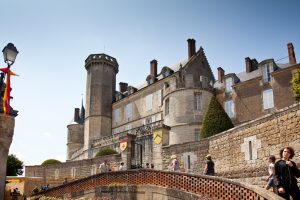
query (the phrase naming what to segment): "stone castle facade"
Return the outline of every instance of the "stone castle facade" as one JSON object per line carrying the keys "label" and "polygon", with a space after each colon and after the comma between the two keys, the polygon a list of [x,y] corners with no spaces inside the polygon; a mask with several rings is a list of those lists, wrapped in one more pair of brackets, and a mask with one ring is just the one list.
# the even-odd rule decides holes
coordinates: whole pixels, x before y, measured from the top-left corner
{"label": "stone castle facade", "polygon": [[[288,50],[289,63],[283,64],[276,63],[273,59],[264,60],[258,63],[255,59],[245,58],[246,71],[238,74],[232,73],[226,74],[222,68],[218,67],[218,80],[215,79],[202,47],[196,52],[196,41],[188,38],[188,58],[174,66],[170,67],[164,66],[158,74],[156,60],[150,61],[150,73],[143,84],[138,87],[134,87],[122,82],[119,83],[119,91],[115,91],[116,85],[116,76],[119,70],[117,59],[104,54],[92,54],[85,60],[85,67],[87,71],[86,96],[85,108],[75,108],[74,121],[68,125],[67,160],[72,161],[93,158],[99,150],[109,147],[114,149],[121,154],[121,159],[128,168],[143,166],[147,163],[154,164],[156,169],[164,169],[163,147],[199,141],[201,125],[211,97],[216,96],[236,126],[271,113],[293,104],[294,100],[290,82],[293,74],[300,65],[296,63],[296,59],[292,43],[287,44]],[[129,152],[126,148],[132,148]]]}
{"label": "stone castle facade", "polygon": [[[267,177],[267,160],[270,154],[279,158],[279,150],[285,146],[293,146],[296,152],[294,159],[298,166],[300,162],[300,125],[300,104],[295,104],[291,90],[291,79],[296,69],[300,67],[296,60],[292,44],[288,44],[289,63],[283,64],[276,63],[272,58],[258,63],[255,59],[245,58],[246,71],[238,74],[226,74],[222,68],[218,68],[218,79],[215,80],[202,48],[195,52],[195,40],[188,40],[188,58],[177,65],[172,67],[163,67],[160,73],[157,73],[157,60],[150,61],[150,74],[142,86],[135,88],[125,83],[119,83],[119,91],[115,91],[115,78],[119,67],[116,59],[104,54],[91,55],[86,59],[87,78],[86,107],[75,108],[74,121],[68,125],[67,162],[44,166],[26,166],[25,177],[43,177],[43,184],[49,183],[52,187],[61,184],[66,176],[71,181],[99,173],[99,164],[108,159],[112,171],[116,171],[120,162],[124,162],[126,169],[141,167],[146,167],[146,163],[154,164],[154,170],[168,170],[171,155],[175,154],[179,160],[182,172],[201,174],[205,164],[205,156],[209,153],[213,158],[217,175],[259,185],[264,185]],[[210,99],[215,94],[234,123],[234,128],[206,139],[200,139],[199,134],[202,121]],[[119,154],[100,157],[95,157],[96,152],[107,147],[117,150]]]}

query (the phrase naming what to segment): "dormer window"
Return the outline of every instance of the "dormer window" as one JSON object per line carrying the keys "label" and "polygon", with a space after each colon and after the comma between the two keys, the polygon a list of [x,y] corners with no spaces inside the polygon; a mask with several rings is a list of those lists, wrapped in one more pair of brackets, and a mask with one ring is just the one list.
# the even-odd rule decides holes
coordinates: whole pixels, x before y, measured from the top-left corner
{"label": "dormer window", "polygon": [[265,83],[270,82],[271,78],[271,72],[273,72],[272,64],[270,63],[266,63],[268,64],[264,64],[262,67],[262,69],[263,83]]}
{"label": "dormer window", "polygon": [[225,92],[228,93],[233,91],[232,87],[233,83],[233,78],[231,77],[227,78],[225,80]]}

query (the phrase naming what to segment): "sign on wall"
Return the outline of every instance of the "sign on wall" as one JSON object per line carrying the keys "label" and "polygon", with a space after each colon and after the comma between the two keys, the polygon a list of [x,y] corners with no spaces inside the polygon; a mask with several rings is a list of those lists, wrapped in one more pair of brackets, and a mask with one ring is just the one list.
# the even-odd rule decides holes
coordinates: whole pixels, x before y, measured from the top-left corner
{"label": "sign on wall", "polygon": [[120,141],[120,150],[123,151],[127,148],[127,140],[124,140]]}
{"label": "sign on wall", "polygon": [[154,131],[153,135],[153,139],[155,144],[161,144],[162,140],[162,130],[158,130]]}

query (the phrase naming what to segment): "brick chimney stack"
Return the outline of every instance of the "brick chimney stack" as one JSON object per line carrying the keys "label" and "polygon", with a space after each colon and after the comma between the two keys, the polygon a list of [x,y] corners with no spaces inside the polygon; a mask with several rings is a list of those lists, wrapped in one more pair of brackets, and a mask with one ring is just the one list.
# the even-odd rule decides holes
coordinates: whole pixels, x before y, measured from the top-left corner
{"label": "brick chimney stack", "polygon": [[197,42],[193,39],[189,39],[187,40],[188,44],[188,59],[190,59],[196,52],[195,42]]}
{"label": "brick chimney stack", "polygon": [[288,50],[289,62],[291,64],[296,64],[296,60],[293,44],[292,43],[288,43],[287,46]]}
{"label": "brick chimney stack", "polygon": [[219,82],[223,82],[225,71],[221,68],[223,67],[219,67],[217,68],[218,72],[218,80]]}
{"label": "brick chimney stack", "polygon": [[75,108],[74,115],[74,121],[78,123],[80,122],[80,117],[79,112],[80,114],[80,109],[79,108]]}
{"label": "brick chimney stack", "polygon": [[119,91],[122,93],[126,92],[128,87],[128,83],[120,82],[119,83]]}
{"label": "brick chimney stack", "polygon": [[150,61],[150,73],[153,78],[155,78],[157,75],[157,60],[153,59],[155,60]]}
{"label": "brick chimney stack", "polygon": [[246,57],[245,60],[246,68],[246,72],[249,73],[254,70],[252,68],[252,63],[250,58],[248,57]]}

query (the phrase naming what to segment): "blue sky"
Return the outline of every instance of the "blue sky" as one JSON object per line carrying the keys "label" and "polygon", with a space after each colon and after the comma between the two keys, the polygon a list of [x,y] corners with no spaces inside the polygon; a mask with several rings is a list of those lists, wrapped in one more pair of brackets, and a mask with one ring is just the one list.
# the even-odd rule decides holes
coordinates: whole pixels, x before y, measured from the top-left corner
{"label": "blue sky", "polygon": [[[20,52],[15,63],[11,69],[21,76],[12,78],[12,90],[11,94],[14,98],[10,104],[20,113],[16,120],[15,132],[10,152],[15,154],[28,165],[39,164],[49,158],[54,158],[64,161],[66,154],[67,132],[66,127],[73,117],[74,108],[81,106],[82,94],[85,94],[86,71],[83,64],[89,54],[104,53],[116,58],[119,64],[119,72],[117,76],[117,87],[120,80],[134,86],[144,81],[149,72],[150,61],[154,59],[158,60],[158,72],[164,66],[172,66],[187,57],[187,38],[194,38],[196,42],[196,48],[203,47],[216,79],[217,77],[217,67],[223,67],[226,73],[245,71],[244,57],[256,58],[259,62],[264,59],[273,58],[277,60],[287,56],[287,42],[293,42],[295,49],[296,56],[300,61],[300,29],[299,25],[300,13],[300,1],[294,0],[247,0],[243,1],[233,0],[147,0],[106,0],[50,0],[30,0],[24,1],[12,0],[8,1],[0,0],[0,16],[1,22],[0,49],[10,42],[14,43]],[[4,61],[0,61],[0,66],[5,67]],[[283,63],[288,62],[287,58],[283,59]]]}

